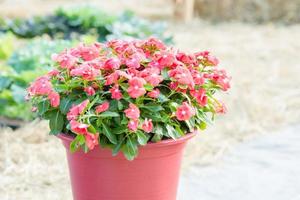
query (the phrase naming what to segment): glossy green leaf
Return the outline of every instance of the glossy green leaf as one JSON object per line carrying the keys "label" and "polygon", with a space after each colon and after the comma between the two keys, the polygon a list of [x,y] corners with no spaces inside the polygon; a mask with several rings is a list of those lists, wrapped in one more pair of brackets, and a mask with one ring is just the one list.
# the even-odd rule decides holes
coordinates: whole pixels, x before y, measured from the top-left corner
{"label": "glossy green leaf", "polygon": [[141,131],[137,131],[136,133],[138,142],[140,145],[146,145],[150,137],[149,134],[146,134]]}
{"label": "glossy green leaf", "polygon": [[63,131],[64,120],[63,116],[60,112],[59,110],[56,110],[52,112],[49,120],[50,134],[54,134],[55,135],[61,133],[62,129]]}
{"label": "glossy green leaf", "polygon": [[102,123],[103,130],[103,134],[108,138],[111,143],[116,144],[117,144],[117,140],[116,136],[112,133],[108,126],[104,123]]}

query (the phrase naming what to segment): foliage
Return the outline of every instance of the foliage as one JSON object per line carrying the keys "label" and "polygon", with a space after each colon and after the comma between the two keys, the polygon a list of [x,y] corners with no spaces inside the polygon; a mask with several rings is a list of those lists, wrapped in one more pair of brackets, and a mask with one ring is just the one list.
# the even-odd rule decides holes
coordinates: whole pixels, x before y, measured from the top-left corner
{"label": "foliage", "polygon": [[5,32],[9,31],[22,38],[31,38],[48,34],[51,38],[78,39],[82,35],[97,35],[99,41],[103,41],[107,40],[107,36],[117,38],[126,36],[127,37],[145,38],[152,35],[168,42],[171,40],[171,37],[165,37],[164,34],[166,27],[160,23],[151,23],[146,20],[141,19],[133,15],[133,13],[127,12],[118,16],[107,13],[100,9],[89,6],[80,6],[82,7],[59,8],[52,14],[44,16],[37,16],[27,19],[14,19],[5,21],[0,24],[0,33],[2,29]]}
{"label": "foliage", "polygon": [[52,63],[51,56],[54,52],[61,51],[66,47],[70,47],[72,43],[68,41],[59,40],[55,41],[39,40],[34,40],[22,47],[13,52],[7,63],[9,65],[2,65],[0,73],[0,115],[5,116],[11,118],[17,118],[27,120],[34,118],[30,111],[30,106],[25,100],[26,89],[30,83],[37,77],[43,74],[48,71],[51,67]]}
{"label": "foliage", "polygon": [[0,60],[6,60],[11,55],[14,48],[13,40],[15,39],[13,35],[11,34],[0,34]]}
{"label": "foliage", "polygon": [[215,92],[220,91],[226,91],[230,88],[229,79],[224,70],[218,69],[218,60],[208,52],[199,52],[192,54],[187,54],[166,46],[160,41],[154,38],[144,40],[136,40],[132,41],[114,40],[104,44],[98,43],[87,45],[81,45],[53,56],[55,63],[55,69],[35,80],[28,89],[28,94],[32,101],[34,109],[45,119],[49,119],[50,133],[55,134],[64,133],[73,135],[74,139],[69,148],[73,152],[81,147],[86,152],[98,145],[112,149],[112,154],[116,155],[119,151],[123,152],[127,159],[132,160],[138,155],[138,145],[145,145],[149,142],[157,142],[166,138],[176,139],[188,133],[197,131],[205,128],[207,123],[211,122],[216,113],[224,113],[226,110],[223,103],[215,98]]}

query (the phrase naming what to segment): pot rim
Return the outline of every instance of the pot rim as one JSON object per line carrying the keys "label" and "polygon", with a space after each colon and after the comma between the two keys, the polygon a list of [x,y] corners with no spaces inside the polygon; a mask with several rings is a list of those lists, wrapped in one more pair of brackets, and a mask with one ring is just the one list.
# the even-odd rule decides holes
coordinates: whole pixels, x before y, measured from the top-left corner
{"label": "pot rim", "polygon": [[[149,148],[165,146],[173,145],[183,143],[188,140],[195,136],[197,134],[195,133],[189,133],[175,140],[171,138],[169,139],[162,140],[158,142],[150,142],[148,143],[144,146],[139,146],[139,148]],[[55,135],[62,140],[66,140],[70,142],[75,138],[73,136],[63,133],[59,133],[61,134]]]}

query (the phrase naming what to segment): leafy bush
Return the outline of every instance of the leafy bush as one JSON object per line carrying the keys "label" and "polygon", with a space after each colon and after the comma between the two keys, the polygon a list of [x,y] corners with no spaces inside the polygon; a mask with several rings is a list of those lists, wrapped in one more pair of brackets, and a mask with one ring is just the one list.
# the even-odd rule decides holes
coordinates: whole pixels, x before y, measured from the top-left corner
{"label": "leafy bush", "polygon": [[221,101],[216,98],[216,93],[230,89],[229,78],[224,70],[217,68],[219,61],[207,51],[188,54],[167,46],[155,38],[145,40],[137,40],[131,41],[115,40],[102,44],[82,45],[57,54],[53,58],[56,62],[55,69],[36,79],[28,89],[28,94],[32,101],[35,110],[44,118],[49,120],[51,134],[69,133],[74,139],[70,146],[72,153],[82,147],[85,152],[91,150],[99,144],[103,147],[111,148],[115,155],[120,151],[131,161],[138,155],[138,145],[146,145],[149,141],[157,142],[167,138],[177,139],[189,133],[204,129],[217,113],[225,113],[226,109]]}
{"label": "leafy bush", "polygon": [[51,41],[43,40],[39,39],[30,42],[24,46],[14,52],[9,59],[7,63],[9,65],[2,65],[0,73],[0,115],[5,116],[11,118],[18,118],[26,120],[29,120],[33,118],[33,116],[30,111],[30,106],[25,101],[25,90],[32,81],[38,76],[44,73],[50,69],[52,64],[51,55],[56,52],[61,51],[67,47],[71,47],[72,42],[63,40]]}
{"label": "leafy bush", "polygon": [[0,60],[5,60],[12,54],[14,47],[14,39],[15,39],[13,35],[11,34],[0,34]]}
{"label": "leafy bush", "polygon": [[109,14],[97,8],[89,6],[84,6],[82,7],[58,8],[53,14],[45,16],[36,16],[29,19],[19,19],[7,20],[3,23],[0,23],[0,31],[9,31],[22,38],[31,38],[45,34],[50,36],[51,38],[76,39],[83,34],[92,34],[97,35],[99,41],[106,41],[109,34],[109,38],[122,38],[126,37],[145,38],[149,36],[155,36],[167,42],[172,38],[168,37],[164,37],[164,32],[166,28],[162,23],[155,23],[136,17],[133,13],[129,12],[117,16]]}

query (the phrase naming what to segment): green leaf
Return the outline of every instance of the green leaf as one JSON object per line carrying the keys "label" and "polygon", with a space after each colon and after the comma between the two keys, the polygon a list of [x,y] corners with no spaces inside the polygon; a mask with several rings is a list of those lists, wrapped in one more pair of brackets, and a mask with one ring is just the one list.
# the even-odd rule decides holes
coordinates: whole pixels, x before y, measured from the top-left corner
{"label": "green leaf", "polygon": [[12,82],[12,81],[9,77],[1,76],[0,77],[0,91],[2,91],[4,89],[8,88]]}
{"label": "green leaf", "polygon": [[161,140],[163,136],[163,129],[160,124],[157,124],[154,128],[154,135],[151,140],[152,142],[156,142],[161,141]]}
{"label": "green leaf", "polygon": [[67,114],[69,111],[73,103],[72,99],[68,98],[65,98],[61,100],[60,105],[60,110],[63,114]]}
{"label": "green leaf", "polygon": [[176,139],[180,137],[180,135],[174,128],[174,127],[168,124],[166,126],[167,132],[167,136],[173,138],[171,139]]}
{"label": "green leaf", "polygon": [[146,145],[148,141],[150,136],[149,135],[142,132],[143,131],[138,131],[136,132],[138,143],[141,145]]}
{"label": "green leaf", "polygon": [[81,146],[85,143],[85,139],[83,135],[77,135],[74,140],[70,143],[70,149],[71,153],[73,153],[79,150],[80,149],[80,145]]}
{"label": "green leaf", "polygon": [[102,113],[98,116],[100,117],[104,117],[102,118],[109,117],[119,117],[120,115],[116,112],[107,111]]}
{"label": "green leaf", "polygon": [[50,132],[50,134],[54,134],[55,135],[61,133],[61,132],[63,129],[64,122],[64,118],[62,114],[61,114],[59,110],[54,110],[56,111],[52,112],[49,120]]}
{"label": "green leaf", "polygon": [[145,84],[144,87],[146,90],[147,91],[152,91],[154,87],[153,86],[149,84]]}
{"label": "green leaf", "polygon": [[139,107],[144,108],[150,111],[154,112],[158,112],[162,110],[164,110],[164,109],[160,104],[154,103],[147,103],[149,104],[142,105]]}
{"label": "green leaf", "polygon": [[165,101],[169,101],[169,100],[166,96],[161,93],[160,93],[158,97],[158,101],[162,103],[167,102]]}
{"label": "green leaf", "polygon": [[119,125],[121,126],[119,126],[115,128],[111,129],[111,132],[116,135],[118,135],[126,132],[127,131],[127,127],[125,126]]}
{"label": "green leaf", "polygon": [[113,156],[117,155],[121,148],[125,140],[125,137],[122,135],[121,134],[118,140],[118,143],[113,147],[112,154]]}
{"label": "green leaf", "polygon": [[137,156],[138,152],[137,144],[136,143],[133,138],[131,138],[129,137],[131,136],[127,137],[127,140],[126,144],[122,149],[125,156],[128,160],[132,160]]}
{"label": "green leaf", "polygon": [[117,140],[116,136],[112,133],[108,126],[104,123],[102,123],[103,131],[104,135],[108,138],[111,143],[116,144],[117,144]]}
{"label": "green leaf", "polygon": [[37,106],[38,110],[38,114],[41,115],[42,115],[49,109],[50,105],[49,101],[48,100],[44,100],[40,102],[39,102]]}
{"label": "green leaf", "polygon": [[15,84],[14,83],[11,87],[12,94],[14,99],[17,103],[23,103],[25,100],[26,90],[23,88]]}

